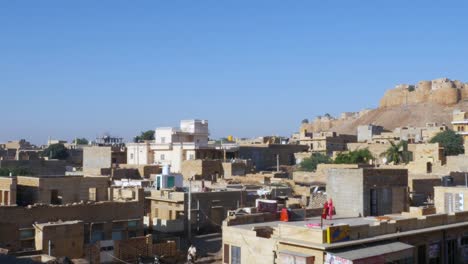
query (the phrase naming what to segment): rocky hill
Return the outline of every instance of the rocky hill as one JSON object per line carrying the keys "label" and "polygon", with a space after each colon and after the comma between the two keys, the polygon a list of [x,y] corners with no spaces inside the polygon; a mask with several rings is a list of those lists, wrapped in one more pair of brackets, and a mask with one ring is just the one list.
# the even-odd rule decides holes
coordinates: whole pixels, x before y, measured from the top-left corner
{"label": "rocky hill", "polygon": [[325,131],[334,131],[345,134],[356,134],[357,126],[362,125],[371,124],[381,125],[386,129],[391,130],[397,127],[410,126],[425,126],[426,123],[433,122],[450,125],[452,118],[452,111],[456,109],[468,110],[468,83],[463,83],[459,81],[452,81],[446,78],[443,78],[430,81],[421,81],[416,85],[401,84],[392,89],[388,90],[380,101],[380,108],[369,110],[364,110],[360,112],[344,113],[338,118],[328,116],[320,117],[309,123],[301,124],[301,130],[314,131],[314,132]]}

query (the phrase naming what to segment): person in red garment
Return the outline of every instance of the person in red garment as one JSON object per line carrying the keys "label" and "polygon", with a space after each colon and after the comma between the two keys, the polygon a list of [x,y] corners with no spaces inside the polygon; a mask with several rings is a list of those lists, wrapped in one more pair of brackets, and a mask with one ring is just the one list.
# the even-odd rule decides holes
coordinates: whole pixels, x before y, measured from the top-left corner
{"label": "person in red garment", "polygon": [[334,213],[334,208],[332,199],[330,198],[328,202],[328,213],[327,211],[329,218],[330,216],[330,219],[331,221]]}
{"label": "person in red garment", "polygon": [[322,219],[327,219],[328,212],[329,210],[329,206],[328,201],[325,201],[324,206],[323,204],[322,216],[321,214]]}
{"label": "person in red garment", "polygon": [[327,219],[328,216],[331,221],[334,213],[334,208],[332,199],[330,198],[329,200],[324,203],[324,206],[322,212],[322,219]]}
{"label": "person in red garment", "polygon": [[289,221],[288,210],[285,208],[284,207],[281,211],[280,216],[280,221],[287,222]]}

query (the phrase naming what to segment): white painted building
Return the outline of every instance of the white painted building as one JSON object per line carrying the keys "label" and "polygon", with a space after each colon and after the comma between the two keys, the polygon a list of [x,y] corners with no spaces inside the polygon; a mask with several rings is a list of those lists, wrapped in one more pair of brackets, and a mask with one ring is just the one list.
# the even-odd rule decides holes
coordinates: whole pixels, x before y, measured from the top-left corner
{"label": "white painted building", "polygon": [[154,142],[130,143],[127,146],[127,163],[135,165],[145,165],[149,164],[170,165],[174,172],[181,172],[182,161],[200,158],[197,152],[203,149],[216,151],[215,146],[209,146],[208,141],[209,133],[207,120],[182,120],[180,123],[180,128],[166,127],[155,128],[155,138]]}
{"label": "white painted building", "polygon": [[139,143],[128,143],[126,144],[127,148],[127,162],[128,164],[137,165],[144,165],[153,164],[154,162],[154,158],[153,153],[150,148],[150,142],[143,142]]}

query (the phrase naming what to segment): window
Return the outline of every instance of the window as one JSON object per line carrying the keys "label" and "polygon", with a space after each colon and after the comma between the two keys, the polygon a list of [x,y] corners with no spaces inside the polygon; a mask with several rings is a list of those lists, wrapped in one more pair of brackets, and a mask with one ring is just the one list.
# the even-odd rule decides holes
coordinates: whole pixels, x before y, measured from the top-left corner
{"label": "window", "polygon": [[457,240],[455,239],[450,240],[446,241],[447,260],[447,264],[456,264],[457,262],[458,251],[457,244]]}
{"label": "window", "polygon": [[138,223],[138,221],[128,221],[128,227],[137,227]]}
{"label": "window", "polygon": [[106,247],[101,247],[100,250],[101,252],[108,251],[113,251],[114,249],[114,247],[112,246],[108,246]]}
{"label": "window", "polygon": [[98,241],[103,240],[104,240],[104,232],[102,231],[93,231],[91,235],[91,242],[92,244]]}
{"label": "window", "polygon": [[123,238],[123,232],[121,231],[112,231],[112,240],[122,240]]}
{"label": "window", "polygon": [[102,224],[95,224],[91,226],[91,235],[90,240],[91,244],[93,244],[98,241],[103,240],[104,240],[104,225]]}
{"label": "window", "polygon": [[96,201],[97,197],[97,192],[96,188],[89,188],[89,192],[88,190],[89,195],[87,196],[89,196],[89,200],[92,201]]}
{"label": "window", "polygon": [[20,238],[21,240],[30,239],[34,239],[35,235],[35,230],[33,229],[22,229],[24,230],[20,230]]}
{"label": "window", "polygon": [[463,236],[461,239],[461,243],[459,243],[463,246],[464,245],[468,245],[468,236]]}
{"label": "window", "polygon": [[426,165],[426,173],[432,173],[432,163],[431,162],[427,162]]}
{"label": "window", "polygon": [[427,263],[426,258],[426,245],[421,245],[419,246],[418,247],[418,264],[425,264]]}
{"label": "window", "polygon": [[164,143],[166,142],[166,138],[165,137],[161,137],[161,143],[165,144]]}
{"label": "window", "polygon": [[165,155],[163,154],[161,154],[160,157],[161,160],[165,160]]}
{"label": "window", "polygon": [[231,264],[240,264],[241,262],[241,248],[236,246],[231,246]]}
{"label": "window", "polygon": [[440,264],[441,262],[441,247],[439,243],[434,243],[429,245],[429,249],[428,253],[429,257],[429,263],[432,264]]}
{"label": "window", "polygon": [[134,159],[134,154],[132,152],[130,155],[130,159]]}
{"label": "window", "polygon": [[51,194],[50,203],[55,205],[59,205],[62,204],[62,198],[59,194],[59,191],[54,189],[55,190],[51,190]]}

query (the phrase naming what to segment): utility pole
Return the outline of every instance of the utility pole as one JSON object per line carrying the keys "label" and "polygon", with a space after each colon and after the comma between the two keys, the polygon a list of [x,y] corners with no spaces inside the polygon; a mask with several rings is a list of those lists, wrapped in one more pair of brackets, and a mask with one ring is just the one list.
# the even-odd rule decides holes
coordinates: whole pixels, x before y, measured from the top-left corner
{"label": "utility pole", "polygon": [[188,202],[188,207],[187,205],[188,211],[188,239],[191,244],[191,235],[192,237],[191,230],[191,205],[192,185],[191,187],[192,178],[190,178],[189,181],[189,185]]}
{"label": "utility pole", "polygon": [[279,168],[280,164],[279,159],[279,154],[276,155],[277,163],[277,172],[281,171],[280,170],[280,166]]}
{"label": "utility pole", "polygon": [[[199,232],[199,228],[200,214],[199,215],[200,209],[200,203],[198,199],[197,200],[197,233]],[[205,217],[207,217],[206,215]]]}

